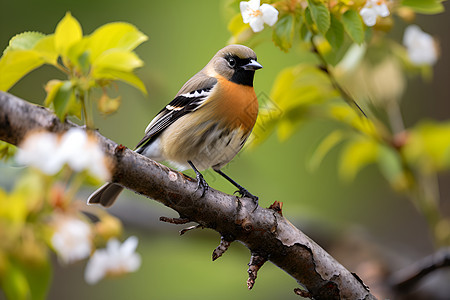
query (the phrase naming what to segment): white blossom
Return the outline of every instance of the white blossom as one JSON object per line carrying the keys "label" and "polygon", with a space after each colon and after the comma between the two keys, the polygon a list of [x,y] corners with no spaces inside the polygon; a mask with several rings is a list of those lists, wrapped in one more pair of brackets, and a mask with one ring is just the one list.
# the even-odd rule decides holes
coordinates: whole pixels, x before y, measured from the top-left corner
{"label": "white blossom", "polygon": [[91,236],[92,234],[90,226],[85,222],[71,216],[65,216],[59,215],[56,219],[55,223],[56,229],[51,239],[52,244],[59,257],[63,263],[71,263],[87,258],[90,254],[92,246]]}
{"label": "white blossom", "polygon": [[104,162],[104,155],[97,143],[93,139],[89,138],[85,131],[77,128],[72,128],[63,135],[59,151],[61,155],[65,156],[65,160],[67,163],[74,171],[79,172],[83,170],[89,170],[92,175],[102,179],[108,179],[109,173]]}
{"label": "white blossom", "polygon": [[432,36],[422,31],[420,27],[416,25],[411,25],[406,28],[403,39],[403,43],[407,49],[408,55],[412,63],[416,65],[432,65],[436,63],[438,56],[438,51],[434,40]]}
{"label": "white blossom", "polygon": [[137,237],[131,235],[122,245],[117,239],[113,238],[109,240],[105,249],[96,250],[88,262],[85,271],[85,279],[87,283],[94,284],[101,280],[104,277],[108,275],[118,275],[135,271],[141,266],[141,258],[139,254],[135,252],[138,242]]}
{"label": "white blossom", "polygon": [[93,175],[105,180],[109,179],[109,172],[105,164],[105,159],[103,153],[94,139],[89,137],[83,129],[73,128],[61,136],[47,132],[39,132],[29,135],[22,144],[15,159],[20,163],[38,168],[43,172],[49,175],[55,175],[66,163],[72,169],[77,172],[87,170]]}
{"label": "white blossom", "polygon": [[279,11],[271,5],[265,4],[260,5],[260,0],[251,0],[247,2],[240,2],[240,10],[243,18],[243,22],[247,24],[248,23],[254,32],[258,32],[262,31],[264,27],[264,23],[270,26],[272,26],[277,22]]}
{"label": "white blossom", "polygon": [[18,150],[16,157],[17,162],[21,163],[21,164],[33,166],[39,169],[46,174],[53,175],[57,173],[63,166],[64,162],[54,155],[58,145],[58,136],[48,132],[38,132],[28,136]]}
{"label": "white blossom", "polygon": [[367,0],[364,7],[359,12],[365,24],[370,27],[374,26],[376,24],[377,18],[378,16],[382,17],[386,17],[390,15],[389,9],[388,8],[384,0]]}

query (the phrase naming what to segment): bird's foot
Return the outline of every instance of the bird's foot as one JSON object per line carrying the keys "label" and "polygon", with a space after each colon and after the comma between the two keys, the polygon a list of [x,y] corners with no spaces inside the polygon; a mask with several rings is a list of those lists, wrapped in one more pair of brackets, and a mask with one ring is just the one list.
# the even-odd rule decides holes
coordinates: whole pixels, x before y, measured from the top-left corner
{"label": "bird's foot", "polygon": [[246,189],[242,187],[234,193],[238,193],[242,196],[240,197],[247,197],[251,199],[252,199],[255,204],[258,204],[258,197],[252,194]]}
{"label": "bird's foot", "polygon": [[201,197],[205,197],[204,196],[206,192],[209,188],[209,186],[206,181],[203,177],[201,173],[197,173],[196,176],[197,182],[197,187],[196,191],[199,191],[197,190],[202,189],[202,192]]}

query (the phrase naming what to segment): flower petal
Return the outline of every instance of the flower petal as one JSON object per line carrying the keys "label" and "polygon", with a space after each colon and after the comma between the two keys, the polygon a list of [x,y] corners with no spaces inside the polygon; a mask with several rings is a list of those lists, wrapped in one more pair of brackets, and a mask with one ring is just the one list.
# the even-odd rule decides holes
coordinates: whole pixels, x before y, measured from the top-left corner
{"label": "flower petal", "polygon": [[108,263],[109,258],[105,250],[96,250],[88,262],[86,266],[85,273],[85,281],[89,284],[94,284],[101,280],[106,274]]}
{"label": "flower petal", "polygon": [[278,10],[271,5],[267,4],[263,4],[262,6],[261,4],[260,11],[262,12],[262,16],[264,23],[269,24],[267,25],[272,26],[277,22],[278,18],[278,14],[279,14]]}
{"label": "flower petal", "polygon": [[390,15],[389,9],[385,3],[380,4],[382,5],[378,5],[374,6],[374,9],[378,15],[382,17],[386,17]]}
{"label": "flower petal", "polygon": [[127,270],[130,272],[134,272],[138,270],[141,265],[141,257],[139,254],[135,253],[134,252],[133,256],[129,257],[127,263]]}
{"label": "flower petal", "polygon": [[97,282],[105,276],[110,275],[116,275],[128,272],[134,272],[141,266],[141,256],[135,252],[138,242],[137,237],[131,236],[122,245],[117,239],[113,238],[109,240],[105,249],[97,250],[88,262],[85,273],[85,279],[89,284],[93,284]]}
{"label": "flower petal", "polygon": [[359,12],[365,24],[370,27],[374,26],[376,24],[377,14],[375,10],[370,8],[362,8]]}
{"label": "flower petal", "polygon": [[251,11],[248,2],[242,2],[244,1],[240,2],[240,9],[243,20],[243,24],[244,22],[246,24],[250,22],[251,16]]}
{"label": "flower petal", "polygon": [[415,25],[409,25],[405,30],[403,38],[403,44],[407,47],[411,47],[414,43],[415,39],[422,31],[419,26]]}
{"label": "flower petal", "polygon": [[121,246],[119,241],[115,238],[110,238],[107,243],[106,248],[109,253],[119,252]]}
{"label": "flower petal", "polygon": [[252,10],[257,11],[255,10],[259,10],[260,6],[260,0],[251,0],[249,1],[248,2],[249,6]]}
{"label": "flower petal", "polygon": [[81,129],[77,128],[72,128],[65,133],[62,138],[60,146],[58,150],[59,154],[63,159],[70,166],[73,171],[79,172],[88,167],[89,155],[91,154],[85,149],[87,142],[87,135],[85,131]]}
{"label": "flower petal", "polygon": [[264,28],[264,22],[262,17],[260,16],[259,16],[251,19],[249,24],[252,29],[255,33],[258,32],[262,31]]}
{"label": "flower petal", "polygon": [[25,140],[21,145],[17,154],[16,159],[18,163],[32,166],[37,168],[46,174],[50,175],[54,175],[61,169],[64,164],[64,161],[60,159],[58,155],[56,155],[58,147],[58,139],[56,135],[48,132],[38,132],[27,136]]}
{"label": "flower petal", "polygon": [[71,216],[57,215],[55,223],[56,229],[51,239],[52,245],[62,262],[67,264],[89,257],[91,250],[91,228],[87,223]]}
{"label": "flower petal", "polygon": [[412,63],[416,65],[431,65],[435,64],[438,58],[438,54],[436,46],[432,36],[427,33],[423,32],[417,25],[411,25],[406,28],[404,35],[403,44],[406,46],[409,58]]}
{"label": "flower petal", "polygon": [[120,250],[122,254],[130,255],[131,254],[136,250],[138,243],[138,238],[135,236],[130,236],[122,245]]}

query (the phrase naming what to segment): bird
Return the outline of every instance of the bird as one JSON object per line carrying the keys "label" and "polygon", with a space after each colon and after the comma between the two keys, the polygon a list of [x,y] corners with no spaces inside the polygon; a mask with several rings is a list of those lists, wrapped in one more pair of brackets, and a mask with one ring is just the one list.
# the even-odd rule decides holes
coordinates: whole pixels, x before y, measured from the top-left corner
{"label": "bird", "polygon": [[[203,198],[209,186],[200,172],[210,168],[219,174],[235,186],[242,197],[250,197],[256,204],[259,199],[223,172],[221,168],[231,161],[242,148],[250,135],[257,118],[259,106],[256,94],[253,86],[255,71],[262,68],[253,50],[243,45],[228,45],[217,52],[205,67],[188,80],[181,88],[172,101],[168,104],[154,117],[145,130],[145,135],[137,145],[134,151],[159,162],[167,162],[181,171],[192,168],[196,174],[197,184],[197,190],[201,189]],[[108,182],[91,194],[88,200],[88,204],[100,204],[106,207],[111,206],[124,188],[116,183]]]}

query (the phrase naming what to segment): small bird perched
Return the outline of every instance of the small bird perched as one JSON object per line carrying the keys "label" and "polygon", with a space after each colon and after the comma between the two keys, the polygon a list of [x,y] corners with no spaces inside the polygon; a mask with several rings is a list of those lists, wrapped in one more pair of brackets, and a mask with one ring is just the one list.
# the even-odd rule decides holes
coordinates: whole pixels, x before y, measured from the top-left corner
{"label": "small bird perched", "polygon": [[[257,118],[258,110],[258,102],[253,86],[254,72],[263,66],[257,62],[256,55],[252,49],[241,45],[229,45],[218,51],[205,67],[185,83],[172,101],[155,116],[146,129],[144,138],[136,146],[136,152],[157,161],[167,161],[182,169],[192,168],[195,172],[198,183],[198,189],[202,188],[202,198],[208,189],[208,185],[199,171],[211,168],[238,188],[239,193],[245,197],[250,197],[256,202],[258,198],[250,193],[220,170],[225,165],[232,160],[244,145],[252,130]],[[106,183],[89,197],[88,204],[99,203],[107,207],[112,205],[120,193],[124,188],[114,183]]]}

